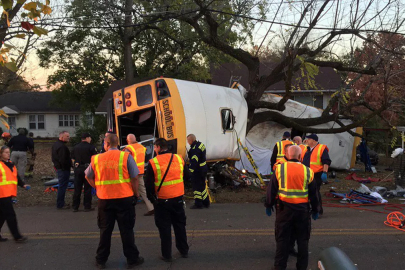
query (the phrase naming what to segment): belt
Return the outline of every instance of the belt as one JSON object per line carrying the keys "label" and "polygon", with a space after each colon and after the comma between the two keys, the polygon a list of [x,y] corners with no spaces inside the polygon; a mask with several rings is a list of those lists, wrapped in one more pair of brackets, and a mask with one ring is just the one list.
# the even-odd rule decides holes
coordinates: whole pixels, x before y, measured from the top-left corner
{"label": "belt", "polygon": [[183,196],[179,196],[181,197],[177,197],[168,199],[158,199],[156,200],[160,203],[173,202],[178,202],[183,201]]}

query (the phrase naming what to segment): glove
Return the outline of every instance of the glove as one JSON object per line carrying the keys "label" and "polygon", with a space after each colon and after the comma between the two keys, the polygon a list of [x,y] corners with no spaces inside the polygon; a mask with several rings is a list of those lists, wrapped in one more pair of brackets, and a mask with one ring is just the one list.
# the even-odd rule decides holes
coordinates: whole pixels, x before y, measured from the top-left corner
{"label": "glove", "polygon": [[329,182],[327,180],[327,173],[325,172],[323,172],[321,176],[322,181],[325,183]]}
{"label": "glove", "polygon": [[270,217],[272,214],[272,209],[270,208],[266,208],[266,215]]}
{"label": "glove", "polygon": [[31,186],[29,185],[25,185],[25,187],[23,187],[27,190],[30,190],[31,188]]}
{"label": "glove", "polygon": [[133,198],[132,205],[135,206],[136,205],[138,200],[137,196],[133,196]]}
{"label": "glove", "polygon": [[312,213],[312,218],[314,221],[318,219],[319,217],[319,213]]}

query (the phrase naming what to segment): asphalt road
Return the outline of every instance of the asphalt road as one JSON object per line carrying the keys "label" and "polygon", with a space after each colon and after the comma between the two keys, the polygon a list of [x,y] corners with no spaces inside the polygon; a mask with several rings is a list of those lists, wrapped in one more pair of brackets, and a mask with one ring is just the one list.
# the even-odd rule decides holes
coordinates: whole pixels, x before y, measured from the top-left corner
{"label": "asphalt road", "polygon": [[[173,256],[176,258],[173,263],[166,263],[160,260],[160,241],[153,217],[146,217],[142,215],[146,210],[145,204],[136,205],[137,212],[136,231],[136,243],[146,262],[136,269],[271,269],[275,252],[274,227],[274,217],[266,217],[263,204],[215,204],[209,209],[186,211],[188,219],[188,239],[190,246],[190,257],[186,259],[180,257],[174,246]],[[21,231],[30,238],[26,244],[17,244],[12,241],[0,243],[0,269],[94,269],[94,257],[98,242],[98,229],[96,223],[96,212],[81,212],[61,211],[48,207],[29,207],[16,209]],[[310,263],[308,269],[317,269],[317,260],[321,251],[330,246],[336,246],[343,250],[360,269],[372,270],[391,269],[405,269],[404,261],[405,257],[405,233],[385,226],[383,222],[386,218],[385,214],[350,209],[326,208],[324,217],[312,223],[312,233],[310,243]],[[113,237],[110,259],[107,263],[107,269],[124,269],[127,261],[123,255],[117,225]],[[289,258],[288,269],[295,269],[295,258]],[[2,233],[7,237],[8,229],[5,225]]]}

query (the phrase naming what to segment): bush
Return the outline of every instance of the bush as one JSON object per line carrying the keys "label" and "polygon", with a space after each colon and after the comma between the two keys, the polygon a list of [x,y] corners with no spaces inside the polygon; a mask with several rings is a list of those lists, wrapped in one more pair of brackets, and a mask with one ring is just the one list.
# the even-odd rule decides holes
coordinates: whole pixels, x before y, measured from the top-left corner
{"label": "bush", "polygon": [[2,128],[0,126],[0,137],[3,132],[4,132]]}
{"label": "bush", "polygon": [[70,141],[73,146],[80,142],[81,141],[81,137],[83,133],[87,133],[91,134],[92,142],[95,146],[99,146],[100,135],[105,133],[106,129],[106,119],[104,116],[96,115],[94,117],[94,125],[90,127],[86,121],[82,122],[80,127],[76,128],[74,137],[72,137]]}

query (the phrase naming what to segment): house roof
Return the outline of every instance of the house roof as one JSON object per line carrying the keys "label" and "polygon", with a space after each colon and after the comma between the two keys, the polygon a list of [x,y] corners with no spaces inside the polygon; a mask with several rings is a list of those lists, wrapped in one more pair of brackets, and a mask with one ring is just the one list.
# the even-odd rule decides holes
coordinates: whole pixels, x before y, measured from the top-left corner
{"label": "house roof", "polygon": [[70,102],[56,103],[53,98],[52,92],[48,91],[46,92],[11,92],[0,96],[0,108],[5,107],[5,106],[15,111],[23,113],[44,112],[42,113],[51,112],[80,112],[80,104]]}
{"label": "house roof", "polygon": [[[217,67],[211,67],[212,84],[229,87],[229,84],[232,76],[239,76],[241,77],[239,82],[247,89],[249,90],[249,86],[248,79],[249,73],[247,68],[245,65],[236,63],[225,63]],[[319,74],[315,76],[315,82],[318,89],[309,89],[302,84],[299,85],[302,90],[333,90],[341,88],[344,82],[339,75],[333,68],[325,67],[319,67]],[[274,67],[274,63],[261,63],[260,65],[259,72],[260,76],[264,76],[269,75]],[[285,90],[284,80],[272,85],[266,90],[268,91]],[[293,81],[301,75],[300,70],[293,75]]]}
{"label": "house roof", "polygon": [[107,111],[107,103],[110,98],[112,98],[114,90],[115,91],[126,87],[126,83],[125,80],[116,80],[118,81],[113,81],[104,96],[97,108],[95,112],[98,113],[106,113]]}

